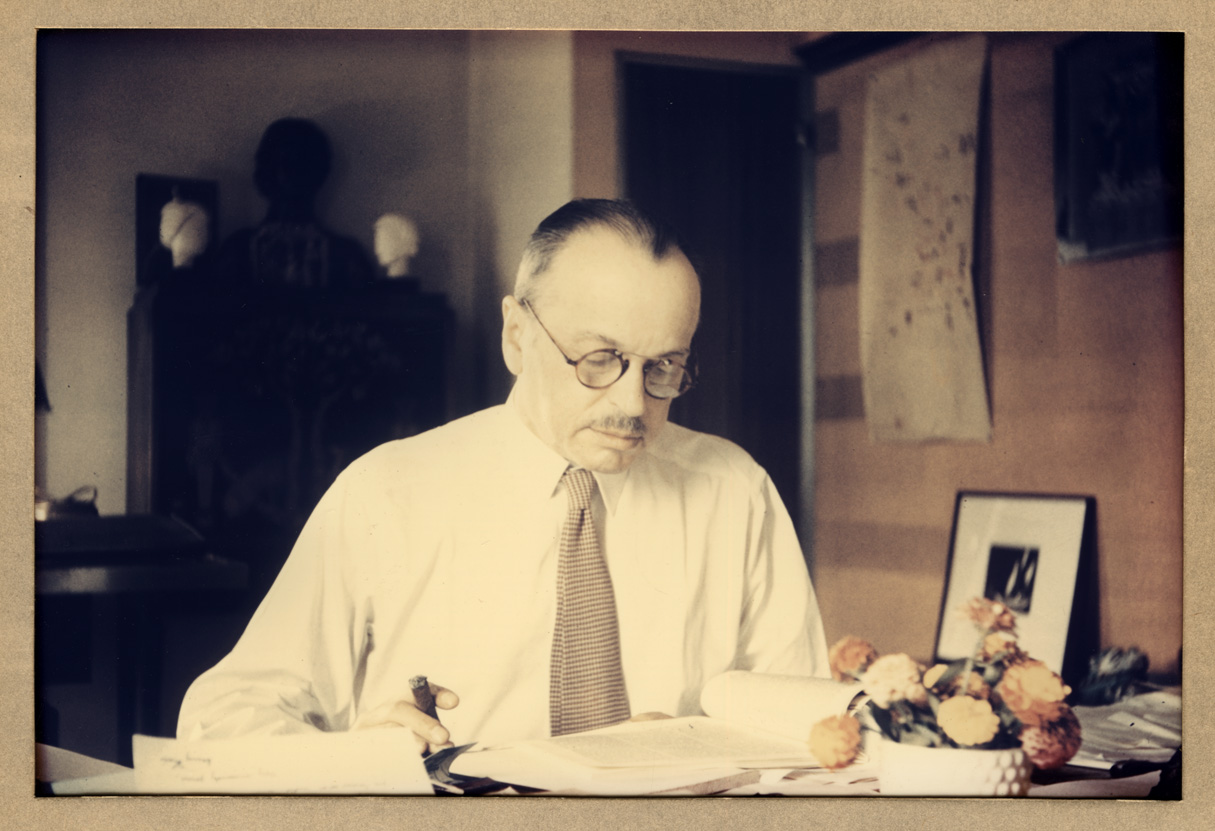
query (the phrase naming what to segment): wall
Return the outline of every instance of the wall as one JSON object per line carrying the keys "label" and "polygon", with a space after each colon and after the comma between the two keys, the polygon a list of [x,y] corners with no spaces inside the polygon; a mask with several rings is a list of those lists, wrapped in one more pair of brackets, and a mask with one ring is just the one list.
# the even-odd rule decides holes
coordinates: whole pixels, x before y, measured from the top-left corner
{"label": "wall", "polygon": [[1138,647],[1148,652],[1155,672],[1175,669],[1181,642],[1182,309],[1180,252],[1173,251],[1064,266],[1056,263],[1052,153],[1052,50],[1066,35],[992,35],[989,201],[980,207],[979,288],[994,436],[991,444],[870,444],[860,404],[855,255],[859,218],[860,137],[866,73],[907,53],[910,46],[821,77],[817,88],[817,109],[838,111],[840,151],[820,157],[817,167],[817,374],[821,395],[816,434],[816,578],[829,639],[851,633],[869,637],[881,651],[905,651],[924,660],[931,655],[944,584],[955,494],[960,490],[1085,494],[1096,496],[1102,643]]}
{"label": "wall", "polygon": [[476,266],[478,298],[475,327],[484,361],[489,402],[504,401],[513,380],[503,363],[500,349],[501,297],[512,293],[517,269],[525,242],[542,218],[573,196],[572,32],[476,32],[471,35],[470,68],[470,118],[471,173],[477,229]]}
{"label": "wall", "polygon": [[[424,245],[414,265],[425,289],[448,291],[461,328],[473,320],[473,228],[468,209],[468,34],[447,32],[76,32],[45,34],[39,45],[39,122],[37,264],[37,350],[54,410],[40,424],[40,478],[51,494],[61,496],[86,483],[98,486],[102,513],[122,513],[125,507],[126,315],[135,291],[134,180],[140,172],[219,180],[221,234],[259,222],[265,205],[252,186],[252,156],[266,124],[290,114],[314,119],[327,131],[335,150],[334,168],[318,203],[318,215],[337,231],[358,237],[370,251],[372,221],[385,210],[401,211],[417,219]],[[478,387],[456,384],[453,407],[466,410],[479,405],[484,394]],[[474,360],[468,338],[457,337],[456,372],[463,379]]]}
{"label": "wall", "polygon": [[457,318],[451,408],[455,415],[503,398],[511,381],[498,356],[499,298],[512,287],[521,244],[541,217],[572,195],[614,195],[617,189],[615,49],[713,59],[792,64],[794,36],[786,34],[710,34],[526,32],[248,31],[205,32],[83,31],[45,34],[39,45],[39,152],[36,302],[37,352],[55,409],[37,418],[37,482],[55,497],[87,484],[97,485],[102,513],[124,512],[126,461],[126,314],[135,292],[134,179],[138,172],[218,180],[221,235],[258,222],[265,208],[251,182],[253,153],[265,125],[286,114],[313,118],[328,132],[335,148],[334,169],[318,203],[318,213],[334,230],[355,236],[370,248],[372,220],[389,209],[407,213],[419,223],[424,247],[413,265],[425,289],[447,292]]}

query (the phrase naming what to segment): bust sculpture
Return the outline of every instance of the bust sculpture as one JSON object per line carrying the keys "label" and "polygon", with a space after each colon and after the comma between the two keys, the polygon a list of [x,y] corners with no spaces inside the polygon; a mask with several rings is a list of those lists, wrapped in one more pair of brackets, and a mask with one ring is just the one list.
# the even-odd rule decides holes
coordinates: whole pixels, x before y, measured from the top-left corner
{"label": "bust sculpture", "polygon": [[160,244],[171,252],[173,269],[189,268],[198,256],[204,252],[207,246],[209,237],[209,218],[204,208],[196,203],[182,200],[175,194],[171,200],[162,207],[159,234]]}
{"label": "bust sculpture", "polygon": [[409,275],[410,260],[418,254],[420,241],[416,224],[407,217],[397,213],[387,213],[378,218],[374,225],[374,245],[376,258],[391,279]]}

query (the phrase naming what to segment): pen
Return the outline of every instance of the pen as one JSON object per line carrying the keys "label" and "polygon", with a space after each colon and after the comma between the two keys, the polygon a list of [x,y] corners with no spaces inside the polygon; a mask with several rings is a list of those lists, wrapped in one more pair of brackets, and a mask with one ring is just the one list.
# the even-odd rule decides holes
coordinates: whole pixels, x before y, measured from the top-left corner
{"label": "pen", "polygon": [[434,698],[427,677],[423,675],[419,675],[410,679],[410,685],[416,706],[423,712],[433,718],[438,719]]}

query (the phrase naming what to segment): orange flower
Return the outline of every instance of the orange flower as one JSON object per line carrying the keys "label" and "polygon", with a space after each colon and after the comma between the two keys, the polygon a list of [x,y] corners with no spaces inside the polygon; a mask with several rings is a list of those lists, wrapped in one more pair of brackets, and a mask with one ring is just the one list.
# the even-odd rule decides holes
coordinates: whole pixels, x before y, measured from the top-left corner
{"label": "orange flower", "polygon": [[997,694],[1025,726],[1036,726],[1059,716],[1059,707],[1071,690],[1060,677],[1040,661],[1031,659],[1009,666],[996,689]]}
{"label": "orange flower", "polygon": [[991,741],[999,730],[1000,719],[993,711],[990,702],[965,695],[959,695],[942,702],[938,710],[937,717],[938,724],[949,738],[961,745],[979,745]]}
{"label": "orange flower", "polygon": [[1016,623],[1015,613],[1003,603],[976,596],[969,601],[960,608],[960,612],[972,621],[981,631],[1002,631],[1011,632],[1015,631]]}
{"label": "orange flower", "polygon": [[1020,734],[1020,741],[1023,749],[1033,764],[1040,769],[1057,768],[1071,759],[1081,746],[1081,727],[1078,719],[1069,706],[1065,705],[1058,705],[1056,717],[1036,725],[1025,725]]}
{"label": "orange flower", "polygon": [[988,634],[984,639],[978,657],[980,661],[991,662],[999,656],[1001,663],[1010,664],[1025,660],[1028,656],[1017,646],[1015,634],[1007,631],[995,631]]}
{"label": "orange flower", "polygon": [[829,651],[829,662],[833,678],[838,681],[847,681],[859,679],[872,662],[877,659],[878,653],[872,644],[865,640],[852,636],[846,636],[834,644]]}
{"label": "orange flower", "polygon": [[862,678],[865,692],[878,707],[887,708],[895,701],[906,700],[912,703],[922,705],[927,702],[927,692],[921,681],[921,668],[915,661],[905,654],[900,653],[880,657],[870,665]]}
{"label": "orange flower", "polygon": [[835,769],[845,767],[855,760],[859,752],[860,742],[860,725],[858,720],[850,715],[831,716],[815,724],[811,729],[808,744],[810,751],[824,768]]}

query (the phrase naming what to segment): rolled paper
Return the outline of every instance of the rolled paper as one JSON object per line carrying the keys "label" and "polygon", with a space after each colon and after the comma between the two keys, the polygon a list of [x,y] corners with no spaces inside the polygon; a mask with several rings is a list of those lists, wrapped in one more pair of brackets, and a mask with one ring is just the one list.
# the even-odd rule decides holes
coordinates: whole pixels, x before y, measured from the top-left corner
{"label": "rolled paper", "polygon": [[735,670],[715,677],[706,684],[701,695],[701,707],[707,715],[795,739],[806,739],[813,724],[824,718],[845,713],[856,698],[863,693],[860,683],[843,683],[827,678],[775,675]]}

